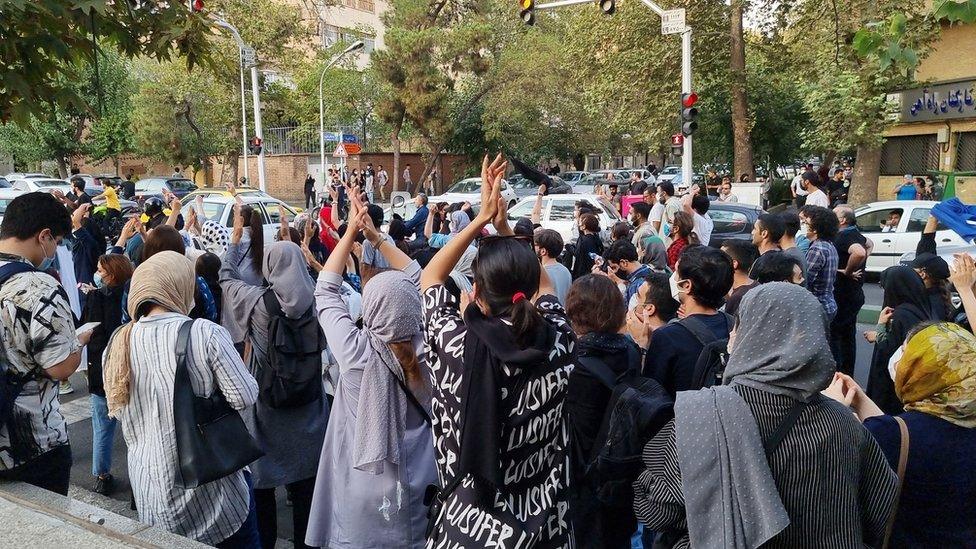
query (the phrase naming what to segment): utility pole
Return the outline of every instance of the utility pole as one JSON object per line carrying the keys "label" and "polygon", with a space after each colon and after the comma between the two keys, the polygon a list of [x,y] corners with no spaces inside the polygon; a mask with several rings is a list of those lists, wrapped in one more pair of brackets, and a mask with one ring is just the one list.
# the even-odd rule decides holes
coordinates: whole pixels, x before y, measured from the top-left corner
{"label": "utility pole", "polygon": [[[640,0],[650,10],[662,18],[662,34],[681,34],[682,61],[681,90],[683,95],[692,93],[692,29],[684,23],[684,10],[665,10],[651,0]],[[583,4],[592,4],[594,0],[558,0],[544,4],[537,5],[531,0],[520,2],[521,11],[520,16],[525,23],[530,25],[534,24],[534,10],[548,10]],[[682,160],[682,181],[690,187],[693,183],[692,136],[688,135],[684,138]],[[600,0],[599,5],[600,10],[609,15],[615,13],[615,0]]]}

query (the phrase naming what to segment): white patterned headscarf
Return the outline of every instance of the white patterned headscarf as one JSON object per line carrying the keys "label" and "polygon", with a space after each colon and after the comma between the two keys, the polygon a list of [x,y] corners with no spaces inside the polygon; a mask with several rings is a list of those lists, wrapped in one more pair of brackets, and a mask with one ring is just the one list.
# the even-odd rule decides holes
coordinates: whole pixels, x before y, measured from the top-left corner
{"label": "white patterned headscarf", "polygon": [[[396,465],[400,460],[399,447],[405,432],[407,399],[405,391],[406,379],[400,363],[389,348],[390,343],[419,340],[422,336],[422,309],[419,290],[415,282],[401,271],[385,271],[371,278],[364,288],[362,301],[363,331],[368,339],[371,350],[364,367],[358,404],[353,464],[356,469],[373,474],[382,474],[385,461]],[[423,395],[418,400],[429,403],[429,395]]]}
{"label": "white patterned headscarf", "polygon": [[230,236],[226,227],[214,220],[206,220],[201,227],[201,233],[204,249],[221,257],[223,257],[228,245]]}

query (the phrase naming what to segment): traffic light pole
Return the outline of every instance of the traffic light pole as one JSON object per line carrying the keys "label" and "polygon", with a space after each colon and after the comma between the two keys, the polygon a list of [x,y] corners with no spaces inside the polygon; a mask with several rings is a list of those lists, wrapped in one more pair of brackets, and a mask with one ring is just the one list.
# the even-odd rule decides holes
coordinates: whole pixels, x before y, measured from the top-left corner
{"label": "traffic light pole", "polygon": [[[685,30],[681,33],[682,61],[682,67],[681,90],[683,94],[692,93],[692,58],[691,53],[692,43],[691,39],[692,33],[691,27],[686,25]],[[682,161],[682,181],[690,187],[693,181],[692,142],[692,135],[684,138]],[[583,4],[592,4],[594,0],[556,0],[556,1],[538,5],[533,9],[540,10],[548,10]],[[663,16],[665,10],[651,0],[641,0],[650,10],[659,16]]]}

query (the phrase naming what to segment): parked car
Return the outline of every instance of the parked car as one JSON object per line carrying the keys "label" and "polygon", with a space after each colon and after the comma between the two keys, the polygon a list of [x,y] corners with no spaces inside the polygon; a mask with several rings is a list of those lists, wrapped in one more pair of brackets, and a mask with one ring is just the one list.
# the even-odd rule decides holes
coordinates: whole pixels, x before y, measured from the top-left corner
{"label": "parked car", "polygon": [[563,180],[572,185],[580,181],[587,176],[590,175],[589,172],[583,171],[567,171],[559,174],[559,175]]}
{"label": "parked car", "polygon": [[[70,193],[71,188],[70,183],[63,179],[47,178],[20,178],[11,180],[11,188],[15,190],[26,192],[32,192],[40,190],[44,188],[62,188],[66,187]],[[86,190],[87,193],[87,185]]]}
{"label": "parked car", "polygon": [[[535,196],[538,192],[539,185],[533,181],[525,178],[519,178],[521,179],[508,181],[518,197]],[[548,176],[552,183],[549,194],[571,194],[573,191],[573,186],[557,176]]]}
{"label": "parked car", "polygon": [[22,179],[33,179],[37,178],[46,179],[53,179],[53,177],[42,173],[33,173],[14,172],[6,174],[4,177],[6,180],[11,181]]}
{"label": "parked car", "polygon": [[4,177],[0,177],[0,188],[11,188],[11,183],[5,178]]}
{"label": "parked car", "polygon": [[[36,189],[37,191],[53,193],[55,190],[67,196],[72,195],[73,190],[70,184],[66,184],[60,180],[56,180],[61,182],[61,184],[55,185],[46,185]],[[120,206],[123,215],[140,208],[137,202],[119,197]],[[101,188],[92,188],[86,187],[86,193],[93,197],[98,196],[102,192]],[[93,204],[97,207],[105,203],[107,199],[101,198],[102,199],[93,200]]]}
{"label": "parked car", "polygon": [[[199,188],[186,194],[181,200],[185,201],[190,200],[195,200],[196,196],[201,195],[205,197],[215,196],[230,197],[234,197],[226,188],[207,187],[203,188]],[[254,188],[246,187],[236,187],[236,194],[265,197],[271,198],[266,192]]]}
{"label": "parked car", "polygon": [[135,199],[141,204],[145,199],[153,196],[158,197],[162,197],[165,190],[176,195],[178,198],[182,198],[191,192],[197,189],[196,185],[188,179],[177,177],[169,177],[149,176],[139,180],[135,184]]}
{"label": "parked car", "polygon": [[[278,205],[284,206],[286,217],[290,222],[294,220],[297,212],[281,200],[268,196],[258,196],[250,194],[244,194],[240,196],[245,205],[249,205],[262,215],[264,222],[263,229],[265,242],[273,242],[280,228],[281,219]],[[204,198],[203,211],[208,220],[214,220],[229,228],[233,228],[233,208],[235,201],[234,197],[212,195]],[[195,207],[195,201],[186,201],[181,210],[181,214],[186,218],[191,207]]]}
{"label": "parked car", "polygon": [[581,180],[573,186],[575,193],[584,194],[594,194],[596,185],[600,185],[605,187],[610,184],[618,184],[618,189],[620,194],[625,195],[629,193],[629,180],[618,176],[621,174],[614,172],[610,172],[613,178],[607,179],[607,171],[600,173],[592,173]]}
{"label": "parked car", "polygon": [[[566,243],[570,242],[573,237],[573,226],[575,222],[575,206],[578,201],[585,201],[596,207],[599,213],[598,218],[602,229],[608,229],[622,219],[614,207],[601,197],[591,194],[550,194],[542,198],[543,202],[540,217],[540,225],[545,228],[555,230],[560,233]],[[537,198],[533,196],[524,198],[508,210],[508,218],[513,223],[522,217],[530,218],[536,202]]]}
{"label": "parked car", "polygon": [[[976,258],[976,245],[967,244],[962,246],[952,245],[947,245],[943,247],[937,247],[938,256],[946,261],[948,265],[953,266],[955,259],[955,255],[964,253]],[[911,266],[917,255],[915,250],[902,255],[899,259],[899,264],[907,266]],[[954,307],[960,307],[961,301],[957,293],[953,287],[951,293],[951,300]]]}
{"label": "parked car", "polygon": [[[858,228],[873,242],[874,248],[868,259],[865,270],[869,272],[878,273],[891,266],[897,265],[904,254],[915,251],[932,208],[938,203],[933,201],[903,200],[876,202],[863,206],[855,210]],[[936,239],[937,249],[941,255],[945,249],[969,246],[960,236],[940,223],[937,228]],[[888,226],[892,220],[898,222]]]}
{"label": "parked car", "polygon": [[672,181],[675,177],[681,174],[681,166],[676,166],[672,165],[670,166],[666,166],[659,171],[657,178],[657,182],[668,182]]}
{"label": "parked car", "polygon": [[8,188],[4,188],[0,190],[0,220],[1,222],[6,209],[6,208],[13,199],[25,193],[24,192]]}
{"label": "parked car", "polygon": [[707,214],[713,222],[714,226],[709,243],[710,247],[719,248],[727,241],[736,240],[751,241],[751,234],[755,223],[764,211],[757,206],[746,204],[711,201]]}
{"label": "parked car", "polygon": [[[481,177],[473,177],[461,180],[453,185],[442,195],[428,197],[429,203],[445,202],[449,203],[466,202],[474,203],[476,201],[480,201],[481,191]],[[508,202],[510,207],[514,205],[518,200],[518,196],[507,180],[503,179],[502,183],[501,196],[505,198]]]}

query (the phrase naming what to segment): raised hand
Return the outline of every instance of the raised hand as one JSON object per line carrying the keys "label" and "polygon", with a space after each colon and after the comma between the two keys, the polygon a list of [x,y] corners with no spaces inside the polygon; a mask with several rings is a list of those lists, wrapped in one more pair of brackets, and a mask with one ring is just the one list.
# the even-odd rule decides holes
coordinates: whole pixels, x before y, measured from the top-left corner
{"label": "raised hand", "polygon": [[954,255],[954,261],[950,271],[950,280],[956,288],[957,292],[966,289],[973,289],[976,284],[976,261],[967,253],[958,253]]}
{"label": "raised hand", "polygon": [[360,228],[365,238],[375,246],[382,237],[382,234],[378,231],[373,222],[366,209],[360,211],[358,220]]}
{"label": "raised hand", "polygon": [[243,202],[239,196],[235,196],[235,203],[233,207],[233,227],[231,235],[231,242],[235,244],[240,242],[243,235],[244,226],[245,224],[243,214]]}

